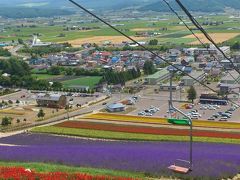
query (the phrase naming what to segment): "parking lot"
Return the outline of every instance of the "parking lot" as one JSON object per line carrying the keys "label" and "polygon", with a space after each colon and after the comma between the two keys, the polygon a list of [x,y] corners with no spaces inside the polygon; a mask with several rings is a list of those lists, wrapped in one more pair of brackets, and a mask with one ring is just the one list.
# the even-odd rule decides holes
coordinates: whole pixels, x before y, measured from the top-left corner
{"label": "parking lot", "polygon": [[[195,104],[192,109],[186,109],[184,105],[188,103],[184,103],[174,102],[174,106],[178,108],[185,113],[193,117],[189,112],[197,110],[196,111],[199,115],[197,119],[195,115],[193,119],[208,120],[215,121],[224,120],[234,122],[239,122],[240,124],[240,117],[239,119],[240,112],[240,108],[236,108],[235,110],[231,111],[232,114],[230,118],[221,118],[222,116],[220,114],[224,113],[232,107],[231,104],[229,104],[225,106],[219,106],[207,105]],[[131,115],[145,116],[164,117],[169,117],[168,113],[167,112],[169,111],[168,104],[168,96],[166,95],[159,95],[155,96],[149,95],[143,96],[141,95],[136,102],[137,103],[133,106],[137,109],[129,113]],[[178,113],[174,114],[177,118],[182,118],[183,116]],[[216,118],[212,118],[214,114]],[[157,111],[152,110],[157,108]],[[217,118],[216,114],[219,114]]]}

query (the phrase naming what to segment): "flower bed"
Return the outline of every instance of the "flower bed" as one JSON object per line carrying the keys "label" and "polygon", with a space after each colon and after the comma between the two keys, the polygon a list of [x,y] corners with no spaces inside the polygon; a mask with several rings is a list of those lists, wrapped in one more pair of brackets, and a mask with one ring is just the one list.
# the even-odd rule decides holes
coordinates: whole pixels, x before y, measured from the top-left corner
{"label": "flower bed", "polygon": [[[144,123],[163,124],[169,124],[166,118],[147,117],[138,116],[126,115],[115,114],[101,113],[97,113],[95,114],[88,115],[84,118],[91,119],[104,120],[115,121],[134,122],[140,123]],[[193,122],[193,126],[200,127],[218,128],[227,129],[240,129],[240,123],[228,122],[219,122],[200,120],[194,120]]]}
{"label": "flower bed", "polygon": [[21,179],[33,180],[37,179],[46,180],[70,180],[68,179],[75,180],[134,180],[131,178],[116,177],[104,176],[93,176],[88,174],[84,174],[78,173],[71,174],[64,172],[60,172],[40,173],[33,171],[35,170],[26,169],[22,167],[0,167],[0,179],[16,179],[23,180]]}
{"label": "flower bed", "polygon": [[[9,144],[25,145],[26,146],[11,147],[1,146],[0,151],[0,160],[5,161],[30,162],[45,162],[69,165],[80,167],[87,167],[116,170],[147,173],[152,176],[172,176],[176,174],[166,168],[178,159],[184,159],[188,160],[189,154],[189,142],[131,142],[92,140],[87,140],[63,137],[41,134],[32,134],[28,135],[24,134],[17,135],[0,139],[0,143]],[[239,154],[240,150],[240,145],[212,143],[199,143],[193,142],[193,171],[179,179],[220,179],[235,176],[240,170],[240,158]]]}
{"label": "flower bed", "polygon": [[[94,123],[90,122],[74,121],[67,121],[56,125],[55,126],[59,127],[76,128],[87,129],[100,130],[118,132],[139,133],[149,134],[166,135],[189,136],[189,130],[183,129],[160,128],[148,127],[144,126],[128,125],[120,125],[104,123]],[[223,138],[227,138],[240,139],[240,133],[221,132],[217,131],[212,131],[194,130],[193,132],[193,136],[202,137],[208,137]]]}

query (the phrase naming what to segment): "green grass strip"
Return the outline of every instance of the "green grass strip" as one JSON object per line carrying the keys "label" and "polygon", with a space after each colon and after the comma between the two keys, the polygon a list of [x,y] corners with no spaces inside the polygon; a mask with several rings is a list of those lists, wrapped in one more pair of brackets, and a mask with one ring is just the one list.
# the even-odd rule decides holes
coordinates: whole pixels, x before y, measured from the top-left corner
{"label": "green grass strip", "polygon": [[59,172],[76,173],[80,173],[94,175],[114,176],[121,177],[143,178],[145,177],[144,174],[138,173],[129,172],[123,171],[112,170],[104,169],[88,168],[82,167],[76,167],[61,165],[54,164],[40,163],[34,163],[14,162],[6,162],[0,161],[0,166],[5,167],[21,167],[33,169],[38,172],[42,173],[55,172]]}
{"label": "green grass strip", "polygon": [[[149,134],[133,133],[115,132],[109,131],[93,130],[74,128],[69,128],[50,126],[46,126],[48,127],[38,127],[33,129],[32,132],[41,133],[45,133],[61,135],[77,136],[82,137],[97,138],[108,139],[123,140],[144,141],[188,141],[190,137],[186,136],[182,136],[162,135],[155,135]],[[223,143],[240,144],[240,140],[238,139],[232,139],[218,138],[198,137],[194,137],[193,140],[199,142],[204,142]]]}

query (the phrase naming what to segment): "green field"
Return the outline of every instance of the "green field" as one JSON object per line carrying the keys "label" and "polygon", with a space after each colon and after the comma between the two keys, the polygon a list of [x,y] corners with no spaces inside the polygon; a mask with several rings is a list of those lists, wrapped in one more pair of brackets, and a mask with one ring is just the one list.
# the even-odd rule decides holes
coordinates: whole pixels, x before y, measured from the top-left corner
{"label": "green field", "polygon": [[[133,133],[115,132],[109,131],[93,130],[74,128],[67,128],[51,126],[46,126],[48,127],[38,127],[33,129],[32,132],[43,133],[55,134],[60,135],[66,135],[73,136],[88,137],[92,138],[109,139],[123,140],[144,141],[189,141],[189,137],[185,136],[181,136],[163,135],[155,135],[147,134]],[[194,137],[194,141],[203,142],[208,142],[225,143],[240,144],[240,140],[238,139],[226,139],[218,138],[198,137]]]}
{"label": "green field", "polygon": [[56,75],[42,74],[32,74],[32,77],[34,77],[40,80],[45,80],[52,79],[60,77],[63,77],[63,75]]}
{"label": "green field", "polygon": [[[18,27],[14,26],[10,27],[7,31],[0,32],[1,41],[7,41],[16,40],[19,38],[26,40],[32,39],[32,34],[36,33],[40,34],[40,39],[43,41],[56,42],[60,42],[82,38],[86,38],[96,36],[119,36],[120,34],[98,22],[94,22],[92,23],[84,23],[80,26],[89,27],[98,27],[101,29],[93,29],[92,31],[88,31],[74,30],[64,31],[64,27],[56,24],[52,26],[41,24],[36,25],[36,27]],[[177,44],[188,43],[193,41],[189,39],[185,40],[180,40],[181,37],[188,34],[192,34],[186,28],[185,26],[179,24],[180,21],[173,15],[167,15],[162,18],[166,20],[162,20],[151,22],[144,20],[137,20],[121,21],[116,24],[123,24],[123,26],[116,27],[120,30],[124,31],[125,34],[132,36],[137,33],[132,29],[141,28],[153,28],[153,30],[147,30],[157,32],[162,35],[154,37],[150,37],[147,39],[158,38],[163,38],[166,40],[164,41],[159,40],[164,43],[172,43]],[[224,21],[224,23],[217,26],[204,26],[207,32],[212,33],[217,32],[228,33],[235,32],[239,32],[240,25],[239,24],[239,20],[231,20],[227,15],[211,16],[208,15],[203,18],[198,18],[199,23],[203,23],[208,18],[209,21]],[[43,3],[25,3],[24,5],[28,6],[43,5]],[[80,21],[81,17],[75,15],[71,16],[73,21]],[[59,34],[64,34],[64,37],[59,37]],[[195,27],[191,24],[188,25],[192,28]],[[167,30],[162,30],[162,28],[167,28]],[[198,33],[199,31],[194,30],[195,33]],[[231,30],[227,28],[236,28]],[[80,25],[76,23],[75,26]],[[235,38],[231,40],[233,42]],[[170,39],[174,37],[175,39]],[[179,38],[178,40],[175,38]]]}
{"label": "green field", "polygon": [[88,77],[83,77],[75,79],[64,81],[62,81],[64,87],[69,88],[67,87],[74,86],[90,86],[88,87],[93,88],[97,83],[98,85],[98,83],[102,77],[100,76],[90,76]]}
{"label": "green field", "polygon": [[9,167],[23,167],[33,169],[38,172],[46,173],[51,172],[58,172],[77,173],[84,173],[94,175],[116,176],[123,177],[142,178],[144,178],[144,175],[140,173],[136,173],[121,171],[110,170],[104,169],[87,168],[81,167],[75,167],[60,165],[55,164],[39,163],[32,163],[12,162],[4,162],[0,161],[0,166]]}

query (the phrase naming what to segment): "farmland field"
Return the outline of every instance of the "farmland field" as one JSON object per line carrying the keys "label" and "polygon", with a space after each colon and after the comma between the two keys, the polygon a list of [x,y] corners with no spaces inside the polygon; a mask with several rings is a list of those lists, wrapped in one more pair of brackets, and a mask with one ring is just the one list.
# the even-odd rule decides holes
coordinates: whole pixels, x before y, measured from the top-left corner
{"label": "farmland field", "polygon": [[99,82],[102,77],[100,76],[91,76],[87,77],[83,77],[75,79],[64,81],[62,82],[64,86],[64,87],[77,86],[90,86],[88,87],[92,88]]}
{"label": "farmland field", "polygon": [[[221,43],[232,39],[238,36],[240,33],[209,33],[209,34],[216,43]],[[205,37],[203,34],[196,34],[201,40],[201,41],[205,43],[209,43],[209,42]],[[189,35],[184,37],[182,38],[194,38],[194,36],[193,35]],[[191,42],[190,44],[198,44],[201,42],[197,41],[193,41],[195,42]]]}
{"label": "farmland field", "polygon": [[31,162],[60,163],[66,165],[115,170],[128,171],[137,173],[139,172],[147,174],[150,176],[177,176],[192,179],[219,179],[236,176],[240,169],[240,158],[239,153],[240,149],[240,145],[229,144],[201,143],[194,142],[193,147],[194,151],[193,152],[193,171],[188,174],[183,176],[175,174],[166,168],[178,159],[188,159],[188,143],[182,142],[130,142],[112,141],[92,140],[63,137],[39,134],[21,134],[0,139],[0,143],[5,144],[11,144],[20,145],[20,146],[13,147],[1,145],[0,158],[3,161]]}
{"label": "farmland field", "polygon": [[[129,41],[128,39],[122,36],[93,36],[93,37],[77,39],[68,41],[66,42],[70,43],[73,47],[77,47],[83,44],[88,43],[92,43],[101,44],[105,42],[105,41],[109,41],[115,44],[116,43],[122,43],[124,41]],[[133,39],[138,40],[143,40],[146,38],[144,37],[134,37],[132,36]]]}

